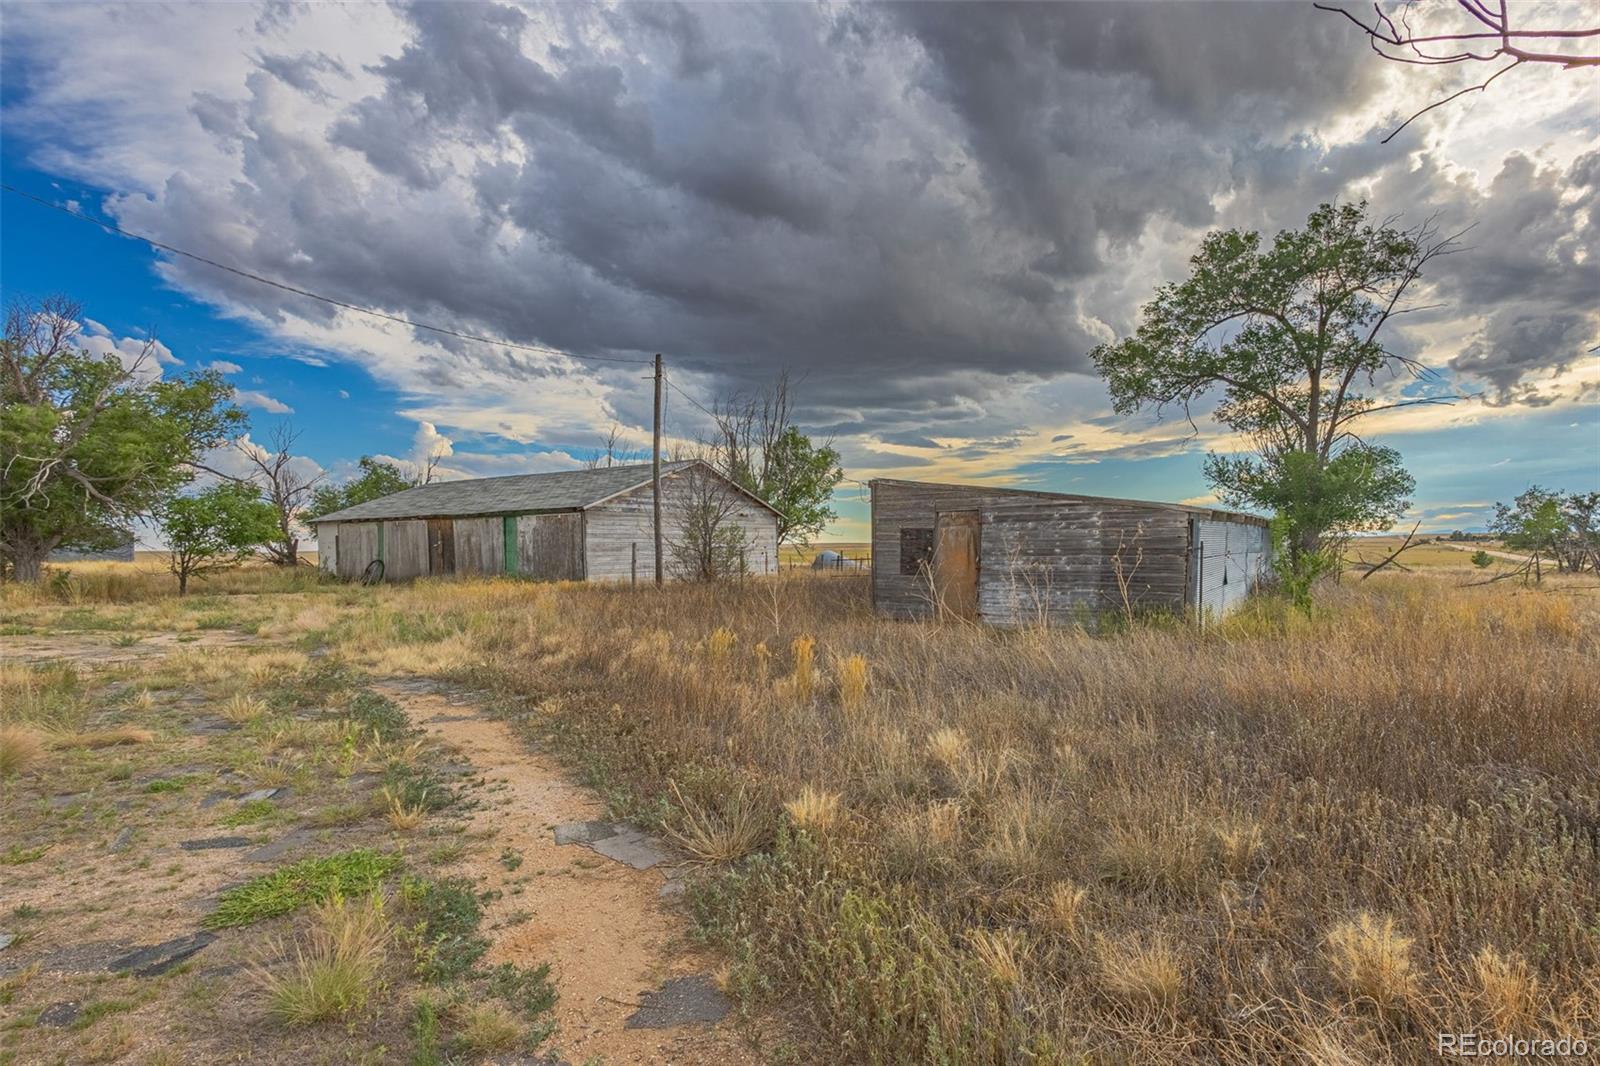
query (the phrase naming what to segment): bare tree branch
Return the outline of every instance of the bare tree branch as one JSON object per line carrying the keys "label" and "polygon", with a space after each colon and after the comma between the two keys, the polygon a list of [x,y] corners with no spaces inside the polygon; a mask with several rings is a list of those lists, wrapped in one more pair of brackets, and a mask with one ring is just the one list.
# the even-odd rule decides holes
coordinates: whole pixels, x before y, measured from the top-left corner
{"label": "bare tree branch", "polygon": [[[1379,2],[1373,2],[1373,14],[1369,21],[1340,4],[1313,2],[1315,9],[1341,16],[1360,29],[1374,52],[1390,62],[1423,66],[1442,66],[1473,62],[1487,63],[1506,58],[1509,62],[1480,83],[1459,90],[1414,112],[1406,121],[1382,139],[1386,144],[1420,116],[1470,93],[1484,91],[1502,75],[1524,64],[1540,64],[1568,70],[1600,67],[1600,54],[1554,50],[1563,42],[1585,42],[1600,37],[1600,26],[1521,28],[1514,24],[1514,17],[1522,12],[1502,0],[1492,6],[1479,0],[1456,0],[1456,5],[1471,20],[1467,29],[1418,32],[1411,27],[1412,3],[1406,2],[1400,9],[1400,27]],[[1441,46],[1457,46],[1455,51],[1436,51]],[[1492,42],[1494,48],[1481,47]]]}

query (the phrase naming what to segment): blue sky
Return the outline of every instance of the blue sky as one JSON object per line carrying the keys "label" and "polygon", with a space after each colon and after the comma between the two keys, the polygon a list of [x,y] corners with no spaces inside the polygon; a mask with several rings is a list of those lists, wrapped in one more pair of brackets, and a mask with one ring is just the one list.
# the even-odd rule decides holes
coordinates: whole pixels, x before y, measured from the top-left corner
{"label": "blue sky", "polygon": [[[1532,74],[1502,94],[1430,113],[1392,147],[1378,143],[1395,121],[1393,99],[1446,91],[1454,74],[1387,67],[1312,13],[1277,5],[1248,20],[1226,6],[1185,27],[1141,9],[1080,8],[1105,23],[1093,49],[1055,9],[881,8],[576,8],[461,6],[257,9],[242,5],[116,7],[28,4],[8,9],[0,77],[0,165],[7,183],[210,257],[393,314],[574,354],[629,359],[664,350],[675,384],[705,402],[794,374],[805,426],[841,449],[848,475],[967,480],[1137,498],[1204,501],[1203,453],[1239,446],[1200,411],[1197,436],[1181,423],[1115,416],[1085,357],[1092,344],[1126,333],[1158,283],[1176,279],[1207,228],[1296,226],[1320,200],[1367,198],[1383,211],[1477,225],[1432,284],[1442,309],[1416,316],[1395,340],[1462,402],[1374,419],[1369,436],[1399,448],[1418,482],[1414,515],[1428,528],[1481,527],[1492,506],[1533,482],[1571,490],[1600,486],[1600,262],[1600,152],[1594,83]],[[64,293],[81,302],[87,328],[105,347],[153,331],[184,370],[224,362],[259,438],[282,420],[299,430],[297,452],[336,481],[365,453],[408,462],[434,456],[447,477],[568,468],[584,461],[614,424],[635,449],[649,440],[646,368],[452,342],[327,308],[178,259],[7,194],[0,201],[0,269],[8,298]],[[1234,61],[1228,50],[1290,31],[1305,42],[1294,63]],[[833,538],[859,539],[867,513],[857,484],[845,483]],[[705,431],[704,416],[673,395],[667,433],[680,445]],[[1170,34],[1217,35],[1212,48],[1149,66]]]}

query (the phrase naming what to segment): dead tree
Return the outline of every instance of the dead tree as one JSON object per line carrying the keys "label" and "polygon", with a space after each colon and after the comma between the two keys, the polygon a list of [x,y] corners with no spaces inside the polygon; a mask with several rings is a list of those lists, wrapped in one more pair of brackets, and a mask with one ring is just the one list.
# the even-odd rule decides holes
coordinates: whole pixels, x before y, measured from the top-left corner
{"label": "dead tree", "polygon": [[673,478],[670,512],[673,522],[663,531],[673,571],[680,578],[698,581],[715,581],[743,575],[747,563],[745,534],[736,517],[744,502],[742,497],[709,468],[697,463]]}
{"label": "dead tree", "polygon": [[[234,441],[234,448],[253,468],[246,477],[229,477],[230,480],[255,484],[277,513],[278,536],[263,547],[267,558],[277,566],[295,566],[300,562],[298,547],[301,528],[300,518],[324,473],[307,474],[303,463],[292,453],[300,433],[285,422],[271,431],[267,447],[245,440]],[[431,461],[422,477],[431,480],[432,465]]]}
{"label": "dead tree", "polygon": [[1413,539],[1420,525],[1420,519],[1406,535],[1401,545],[1381,561],[1370,565],[1366,572],[1362,574],[1361,581],[1365,580],[1381,570],[1392,565],[1400,569],[1405,569],[1397,561],[1401,553],[1413,546]]}
{"label": "dead tree", "polygon": [[1600,66],[1600,54],[1559,50],[1562,46],[1600,40],[1600,26],[1528,28],[1518,20],[1526,11],[1503,0],[1455,0],[1457,22],[1453,25],[1412,26],[1416,6],[1410,1],[1387,10],[1375,1],[1370,16],[1336,4],[1312,3],[1317,9],[1340,15],[1361,29],[1373,51],[1386,60],[1410,65],[1431,66],[1505,62],[1480,83],[1463,88],[1418,110],[1382,140],[1387,143],[1423,114],[1470,93],[1481,92],[1506,73],[1525,64],[1554,66],[1567,70]]}

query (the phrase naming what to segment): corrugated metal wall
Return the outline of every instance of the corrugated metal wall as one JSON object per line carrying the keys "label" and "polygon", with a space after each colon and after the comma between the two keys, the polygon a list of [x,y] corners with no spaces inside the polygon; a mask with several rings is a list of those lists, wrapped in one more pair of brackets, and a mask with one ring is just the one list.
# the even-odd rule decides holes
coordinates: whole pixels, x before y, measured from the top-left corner
{"label": "corrugated metal wall", "polygon": [[1191,569],[1196,590],[1195,603],[1203,615],[1221,617],[1242,603],[1265,575],[1270,558],[1270,535],[1266,527],[1252,523],[1196,519],[1191,546]]}

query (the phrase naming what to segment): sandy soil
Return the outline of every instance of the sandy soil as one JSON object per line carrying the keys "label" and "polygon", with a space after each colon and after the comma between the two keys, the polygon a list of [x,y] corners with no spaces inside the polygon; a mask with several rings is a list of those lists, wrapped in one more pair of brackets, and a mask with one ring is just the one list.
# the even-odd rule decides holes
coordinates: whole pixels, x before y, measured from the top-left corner
{"label": "sandy soil", "polygon": [[626,1029],[623,1024],[640,1006],[640,997],[669,978],[712,971],[715,962],[685,941],[686,917],[660,893],[677,869],[665,864],[640,871],[575,844],[556,846],[553,831],[556,824],[601,819],[605,807],[592,793],[570,782],[552,758],[528,751],[506,724],[480,714],[471,698],[407,681],[374,686],[404,707],[414,723],[456,748],[486,780],[485,805],[473,814],[469,833],[493,834],[493,842],[522,856],[522,863],[510,872],[488,855],[467,858],[464,873],[485,878],[485,888],[501,887],[504,895],[487,908],[487,927],[504,924],[520,911],[533,916],[497,930],[486,962],[550,963],[558,991],[556,1049],[568,1062],[579,1063],[599,1055],[607,1063],[715,1063],[723,1066],[760,1060],[737,1036],[731,1017],[715,1025],[695,1024],[672,1029]]}

